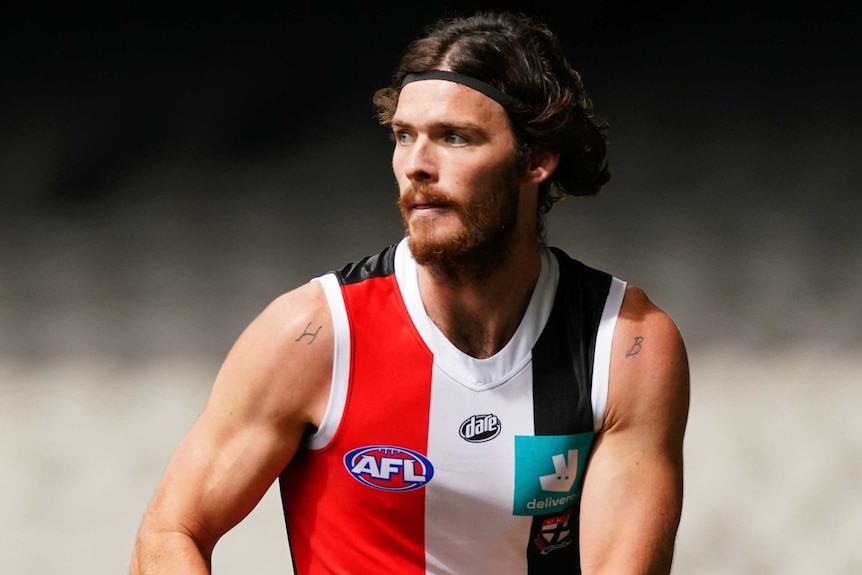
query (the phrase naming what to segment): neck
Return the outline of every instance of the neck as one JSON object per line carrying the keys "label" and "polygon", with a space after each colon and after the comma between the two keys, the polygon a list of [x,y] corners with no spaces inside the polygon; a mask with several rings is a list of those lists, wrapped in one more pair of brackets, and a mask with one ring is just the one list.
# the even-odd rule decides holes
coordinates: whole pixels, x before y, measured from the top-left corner
{"label": "neck", "polygon": [[504,347],[515,333],[528,306],[541,268],[538,241],[516,243],[504,260],[492,264],[476,261],[476,265],[454,264],[419,267],[419,286],[424,306],[430,318],[451,342],[463,352],[477,358],[490,357]]}

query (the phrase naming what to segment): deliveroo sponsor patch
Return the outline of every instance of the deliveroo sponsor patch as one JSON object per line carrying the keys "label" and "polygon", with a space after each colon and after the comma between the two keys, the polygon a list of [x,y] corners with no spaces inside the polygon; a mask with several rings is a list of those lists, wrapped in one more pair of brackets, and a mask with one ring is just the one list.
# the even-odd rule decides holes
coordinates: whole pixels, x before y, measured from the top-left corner
{"label": "deliveroo sponsor patch", "polygon": [[513,509],[513,515],[526,516],[542,515],[561,511],[579,500],[583,483],[583,477],[595,434],[589,432],[574,435],[534,436],[515,436],[515,487]]}

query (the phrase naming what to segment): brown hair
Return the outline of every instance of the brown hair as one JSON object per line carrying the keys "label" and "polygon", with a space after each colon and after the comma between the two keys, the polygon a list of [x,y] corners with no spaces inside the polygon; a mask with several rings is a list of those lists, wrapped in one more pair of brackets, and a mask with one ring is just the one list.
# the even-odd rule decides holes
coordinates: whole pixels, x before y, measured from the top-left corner
{"label": "brown hair", "polygon": [[555,173],[539,187],[539,223],[556,201],[568,195],[579,196],[595,195],[610,178],[606,157],[606,124],[597,121],[591,100],[584,89],[580,76],[567,62],[557,36],[543,23],[520,14],[487,12],[479,12],[472,16],[439,20],[430,27],[426,35],[412,42],[403,55],[389,86],[376,91],[373,99],[380,122],[385,125],[390,123],[396,107],[402,81],[407,74],[437,69],[448,69],[484,81],[519,101],[506,107],[519,148],[519,159],[525,164],[536,150],[546,149],[561,153]]}

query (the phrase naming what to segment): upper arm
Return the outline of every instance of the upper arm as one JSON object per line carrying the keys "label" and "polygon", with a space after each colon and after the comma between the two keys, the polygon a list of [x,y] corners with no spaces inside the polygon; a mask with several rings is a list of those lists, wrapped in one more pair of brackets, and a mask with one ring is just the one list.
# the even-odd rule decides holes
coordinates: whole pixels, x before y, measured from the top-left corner
{"label": "upper arm", "polygon": [[319,425],[328,397],[332,360],[333,338],[330,314],[319,283],[313,282],[274,300],[242,333],[224,360],[204,409],[178,447],[167,467],[142,525],[142,531],[180,532],[191,537],[206,557],[220,537],[239,522],[252,510],[293,456],[309,426]]}
{"label": "upper arm", "polygon": [[628,288],[615,332],[611,360],[607,413],[588,467],[581,502],[581,553],[584,573],[669,573],[682,506],[683,472],[683,440],[688,416],[689,394],[689,373],[685,346],[676,325],[637,288]]}

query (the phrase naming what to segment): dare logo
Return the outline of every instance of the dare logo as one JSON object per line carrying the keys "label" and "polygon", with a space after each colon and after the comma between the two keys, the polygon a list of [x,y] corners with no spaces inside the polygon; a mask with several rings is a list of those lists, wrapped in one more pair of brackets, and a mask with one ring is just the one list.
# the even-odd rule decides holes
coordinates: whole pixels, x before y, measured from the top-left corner
{"label": "dare logo", "polygon": [[501,424],[499,418],[492,414],[484,414],[482,415],[474,415],[466,420],[460,425],[459,432],[460,436],[465,440],[472,443],[479,443],[489,441],[499,435],[501,428]]}
{"label": "dare logo", "polygon": [[344,464],[349,473],[358,481],[372,488],[387,491],[409,491],[422,487],[430,481],[434,473],[433,465],[425,456],[412,450],[400,447],[379,445],[362,447],[349,451],[344,457]]}

